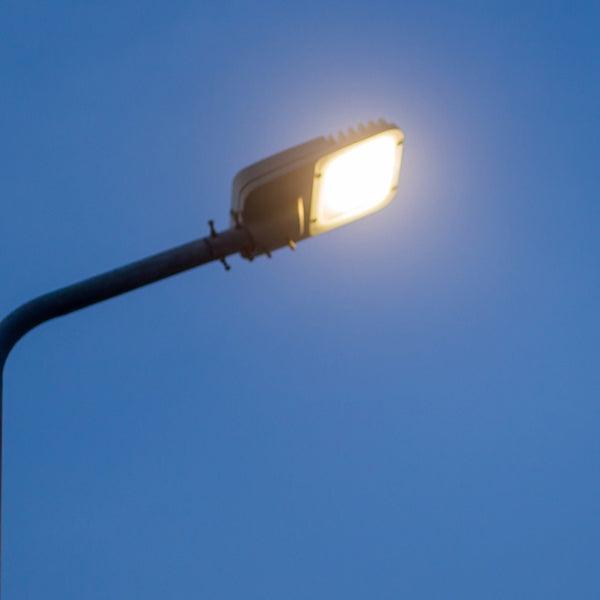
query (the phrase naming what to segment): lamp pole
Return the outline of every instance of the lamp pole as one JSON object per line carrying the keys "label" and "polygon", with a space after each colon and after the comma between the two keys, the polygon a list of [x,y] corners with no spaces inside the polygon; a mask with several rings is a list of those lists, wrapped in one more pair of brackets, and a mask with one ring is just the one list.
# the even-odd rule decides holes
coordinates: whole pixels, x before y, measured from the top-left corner
{"label": "lamp pole", "polygon": [[212,261],[220,260],[228,270],[226,256],[239,253],[248,260],[287,246],[295,248],[297,242],[359,219],[386,206],[396,194],[404,139],[403,131],[381,119],[341,135],[339,139],[319,137],[257,162],[239,172],[234,179],[231,216],[234,227],[219,234],[215,231],[213,222],[209,221],[210,235],[36,298],[20,306],[0,322],[0,568],[1,562],[2,448],[2,373],[7,357],[18,340],[37,325]]}
{"label": "lamp pole", "polygon": [[20,306],[0,322],[0,572],[1,574],[2,449],[3,443],[2,376],[7,357],[14,346],[25,334],[37,326],[47,321],[73,312],[193,268],[219,259],[229,268],[224,259],[228,256],[253,249],[253,238],[245,227],[238,226],[217,234],[211,221],[211,235],[151,256],[38,297]]}

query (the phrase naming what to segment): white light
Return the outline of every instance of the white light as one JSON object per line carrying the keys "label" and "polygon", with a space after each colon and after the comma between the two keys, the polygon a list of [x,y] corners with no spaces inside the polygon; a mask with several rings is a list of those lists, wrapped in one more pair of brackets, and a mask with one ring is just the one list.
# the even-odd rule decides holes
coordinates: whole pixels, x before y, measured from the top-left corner
{"label": "white light", "polygon": [[316,165],[311,216],[311,234],[314,235],[349,222],[383,208],[392,198],[396,192],[401,159],[403,135],[398,129],[391,129],[346,147],[322,158]]}

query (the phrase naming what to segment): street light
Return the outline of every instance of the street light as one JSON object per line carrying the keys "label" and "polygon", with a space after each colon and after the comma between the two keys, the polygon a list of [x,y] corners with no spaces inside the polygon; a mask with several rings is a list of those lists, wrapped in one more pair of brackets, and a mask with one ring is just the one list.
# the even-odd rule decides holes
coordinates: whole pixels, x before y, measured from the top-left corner
{"label": "street light", "polygon": [[348,223],[383,208],[393,197],[397,189],[404,135],[397,127],[382,120],[335,137],[317,138],[258,162],[240,171],[234,179],[232,201],[232,225],[246,227],[255,242],[250,249],[246,248],[242,253],[247,259],[270,252],[285,245],[295,246],[297,242]]}
{"label": "street light", "polygon": [[240,171],[234,179],[233,186],[230,230],[216,233],[213,222],[209,221],[210,235],[36,298],[20,306],[0,322],[0,533],[1,528],[2,470],[2,376],[7,357],[18,340],[39,324],[212,261],[220,260],[228,271],[227,257],[238,253],[250,260],[285,246],[295,249],[297,242],[346,224],[383,208],[394,196],[397,190],[404,135],[395,125],[381,120],[337,136],[320,137],[260,161]]}

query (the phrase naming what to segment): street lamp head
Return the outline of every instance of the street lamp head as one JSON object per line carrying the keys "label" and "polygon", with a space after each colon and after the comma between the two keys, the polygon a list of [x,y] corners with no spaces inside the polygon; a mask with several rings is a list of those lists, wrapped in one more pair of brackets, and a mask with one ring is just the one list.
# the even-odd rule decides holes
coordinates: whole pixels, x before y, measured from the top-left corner
{"label": "street lamp head", "polygon": [[396,194],[402,154],[404,135],[398,127],[381,120],[337,137],[320,137],[260,161],[240,171],[234,178],[232,200],[232,224],[246,227],[254,241],[254,246],[243,253],[246,258],[251,258],[287,245],[295,246],[297,242],[351,222],[379,210],[388,204]]}

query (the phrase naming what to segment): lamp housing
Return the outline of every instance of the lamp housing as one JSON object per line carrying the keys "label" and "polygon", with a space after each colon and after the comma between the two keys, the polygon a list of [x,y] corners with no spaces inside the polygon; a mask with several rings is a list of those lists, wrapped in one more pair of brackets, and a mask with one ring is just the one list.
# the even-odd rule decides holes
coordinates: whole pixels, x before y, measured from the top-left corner
{"label": "lamp housing", "polygon": [[255,240],[252,247],[244,251],[243,256],[250,259],[288,245],[294,247],[297,242],[349,223],[379,210],[388,204],[396,194],[404,140],[404,133],[395,125],[380,120],[342,134],[337,137],[320,137],[286,150],[251,165],[240,171],[234,178],[232,194],[232,225],[244,226]]}

